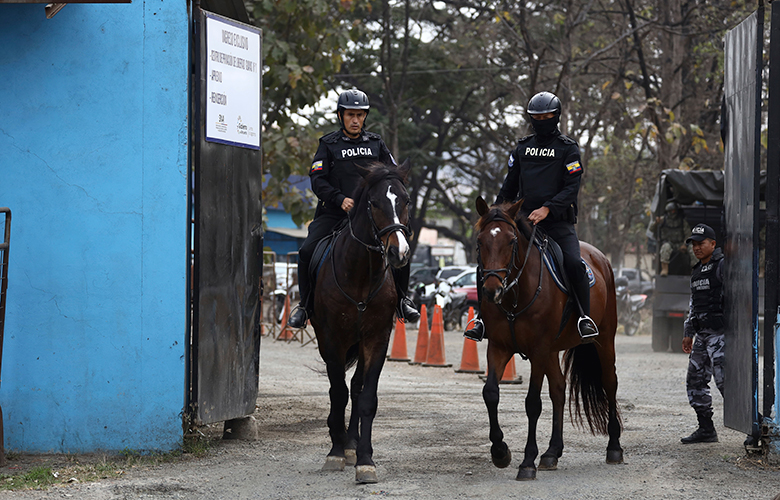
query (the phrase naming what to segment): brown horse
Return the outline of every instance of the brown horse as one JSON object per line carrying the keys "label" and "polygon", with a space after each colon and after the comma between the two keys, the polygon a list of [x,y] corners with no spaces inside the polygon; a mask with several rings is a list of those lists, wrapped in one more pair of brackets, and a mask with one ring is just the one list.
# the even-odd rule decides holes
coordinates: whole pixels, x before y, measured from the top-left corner
{"label": "brown horse", "polygon": [[[411,257],[408,242],[408,213],[409,197],[404,184],[410,167],[408,161],[399,167],[375,163],[366,170],[362,185],[354,195],[355,203],[349,214],[347,227],[336,238],[319,272],[315,292],[314,315],[311,320],[315,330],[321,356],[325,363],[330,384],[330,411],[327,422],[332,443],[323,470],[343,470],[347,464],[356,466],[356,481],[363,483],[373,483],[377,481],[371,441],[372,427],[377,408],[377,385],[384,363],[393,326],[397,295],[390,266],[398,268],[405,266]],[[357,367],[351,381],[352,409],[348,428],[345,430],[345,409],[351,393],[345,382],[345,371],[355,363]]]}
{"label": "brown horse", "polygon": [[523,202],[490,207],[480,196],[475,203],[481,217],[476,226],[478,251],[484,275],[481,311],[488,338],[488,377],[482,393],[489,414],[492,462],[499,468],[507,467],[511,461],[511,455],[498,422],[499,383],[506,365],[516,352],[531,360],[531,374],[525,404],[529,425],[524,457],[517,475],[518,480],[535,479],[537,454],[536,429],[542,407],[541,394],[543,378],[547,377],[553,408],[553,427],[549,448],[542,455],[539,466],[542,470],[555,470],[563,449],[563,424],[566,383],[558,353],[565,350],[565,369],[570,381],[570,416],[576,424],[583,427],[582,410],[585,414],[591,433],[609,434],[606,459],[608,463],[622,463],[623,453],[619,441],[621,426],[616,400],[617,382],[614,341],[617,324],[614,278],[611,265],[601,252],[589,244],[581,242],[581,252],[596,277],[596,283],[591,289],[591,316],[600,331],[595,343],[582,344],[576,325],[578,315],[573,313],[563,326],[561,323],[568,297],[555,284],[550,274],[545,272],[540,249],[529,242],[534,232],[526,217],[518,214]]}

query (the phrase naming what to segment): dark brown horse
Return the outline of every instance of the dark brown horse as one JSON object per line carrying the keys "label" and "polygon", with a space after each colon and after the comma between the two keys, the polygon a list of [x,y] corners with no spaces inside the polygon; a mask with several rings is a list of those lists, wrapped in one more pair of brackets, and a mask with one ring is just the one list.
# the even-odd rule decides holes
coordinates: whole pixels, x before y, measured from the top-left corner
{"label": "dark brown horse", "polygon": [[489,341],[488,350],[488,377],[482,393],[489,413],[492,461],[498,467],[507,467],[511,461],[511,455],[498,422],[499,383],[506,365],[515,352],[527,357],[531,364],[531,374],[525,404],[529,425],[524,457],[517,475],[518,480],[535,479],[537,450],[536,427],[542,408],[541,393],[543,378],[547,377],[553,408],[553,428],[549,447],[540,458],[539,469],[554,470],[563,450],[563,424],[566,383],[558,353],[564,350],[565,369],[570,381],[570,415],[577,425],[583,426],[583,409],[591,432],[609,435],[606,459],[608,463],[622,463],[623,453],[619,441],[621,426],[616,400],[617,382],[614,341],[617,324],[614,278],[611,265],[601,252],[589,244],[581,242],[581,253],[595,274],[596,282],[591,289],[591,316],[600,331],[595,343],[582,344],[576,324],[579,315],[575,312],[561,328],[567,295],[556,286],[551,276],[544,268],[539,249],[529,242],[534,230],[524,216],[518,214],[523,201],[490,208],[480,196],[475,203],[479,214],[477,244],[484,275],[481,311]]}
{"label": "dark brown horse", "polygon": [[[336,239],[319,272],[315,292],[314,316],[311,321],[315,330],[320,353],[325,363],[330,384],[330,411],[327,422],[332,443],[323,470],[343,470],[346,464],[356,465],[356,481],[363,483],[372,483],[377,481],[371,441],[372,427],[377,408],[377,385],[384,363],[394,321],[397,295],[390,266],[401,268],[411,259],[407,236],[409,196],[404,185],[410,168],[408,161],[399,167],[375,163],[368,168],[362,185],[354,196],[355,204],[349,214],[349,224]],[[355,363],[357,367],[351,381],[352,408],[348,426],[345,430],[345,411],[350,394],[345,381],[345,371]]]}

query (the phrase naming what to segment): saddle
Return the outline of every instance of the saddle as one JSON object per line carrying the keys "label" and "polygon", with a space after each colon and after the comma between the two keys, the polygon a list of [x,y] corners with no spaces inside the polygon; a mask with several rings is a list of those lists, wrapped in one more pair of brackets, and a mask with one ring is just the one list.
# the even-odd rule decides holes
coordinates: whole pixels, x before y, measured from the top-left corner
{"label": "saddle", "polygon": [[[556,338],[560,335],[568,321],[576,306],[576,301],[575,294],[568,291],[571,289],[570,279],[565,272],[563,254],[559,245],[551,238],[547,237],[547,242],[546,246],[543,244],[546,234],[542,232],[536,236],[534,243],[542,252],[542,261],[559,289],[568,295],[568,299],[562,312],[561,320]],[[588,284],[589,288],[595,286],[595,276],[589,264],[583,259],[581,260],[585,266],[588,279]]]}
{"label": "saddle", "polygon": [[311,260],[309,268],[309,273],[311,290],[316,290],[316,285],[317,277],[322,266],[326,260],[336,238],[345,228],[348,222],[348,218],[345,218],[335,226],[330,234],[319,241],[315,247]]}
{"label": "saddle", "polygon": [[[546,249],[542,254],[542,259],[547,269],[560,290],[568,294],[571,287],[569,283],[571,279],[566,275],[563,263],[563,254],[561,248],[553,239],[548,237]],[[581,260],[585,266],[588,279],[589,287],[595,286],[595,276],[589,264],[583,259]],[[540,235],[537,234],[535,245],[541,250],[543,247],[542,243],[545,236],[544,234]]]}

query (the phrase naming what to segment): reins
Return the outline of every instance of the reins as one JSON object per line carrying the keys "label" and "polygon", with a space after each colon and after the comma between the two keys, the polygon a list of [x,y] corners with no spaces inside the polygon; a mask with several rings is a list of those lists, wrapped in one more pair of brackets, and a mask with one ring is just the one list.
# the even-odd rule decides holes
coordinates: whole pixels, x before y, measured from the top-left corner
{"label": "reins", "polygon": [[[348,217],[348,224],[351,237],[363,246],[370,252],[379,253],[382,257],[383,266],[382,264],[381,283],[377,277],[378,286],[370,291],[366,299],[362,301],[357,301],[344,291],[338,282],[335,266],[335,251],[331,251],[331,266],[333,275],[333,279],[338,289],[342,294],[346,298],[357,308],[359,313],[357,323],[359,325],[369,302],[380,292],[386,282],[388,266],[384,247],[382,244],[381,237],[391,232],[398,230],[402,231],[407,238],[411,233],[408,227],[402,224],[391,224],[381,229],[377,225],[374,220],[372,213],[372,204],[369,197],[368,204],[368,217],[371,223],[374,241],[379,244],[373,245],[365,242],[355,235],[352,225],[352,217]],[[369,276],[372,274],[369,268]]]}
{"label": "reins", "polygon": [[[514,279],[509,283],[511,272],[518,267],[514,265],[518,255],[518,238],[516,226],[502,216],[498,216],[493,219],[510,225],[513,229],[513,238],[512,242],[513,248],[510,263],[507,268],[489,269],[483,269],[483,281],[489,277],[494,276],[501,280],[505,293],[512,291],[514,296],[514,301],[510,310],[506,309],[502,303],[496,303],[497,307],[504,313],[508,321],[514,348],[523,358],[527,359],[524,353],[520,350],[516,339],[514,326],[515,320],[532,306],[539,296],[542,290],[543,273],[544,267],[542,259],[548,244],[548,238],[545,234],[540,245],[535,244],[538,225],[534,225],[528,243],[523,263]],[[538,285],[534,295],[528,304],[516,313],[520,293],[518,289],[520,279],[528,262],[532,247],[536,247],[539,251],[540,257],[539,276]],[[478,244],[477,249],[480,267],[482,267],[481,252]],[[503,280],[498,273],[505,273]]]}

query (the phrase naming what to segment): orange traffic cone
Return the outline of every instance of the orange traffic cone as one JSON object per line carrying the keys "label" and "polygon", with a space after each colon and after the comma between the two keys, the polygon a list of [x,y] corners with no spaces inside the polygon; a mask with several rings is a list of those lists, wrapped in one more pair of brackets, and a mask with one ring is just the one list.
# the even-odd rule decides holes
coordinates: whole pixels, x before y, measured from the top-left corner
{"label": "orange traffic cone", "polygon": [[426,362],[429,339],[429,333],[427,315],[427,309],[425,304],[421,304],[420,317],[416,348],[414,360],[409,364],[421,364]]}
{"label": "orange traffic cone", "polygon": [[426,361],[422,366],[445,367],[453,366],[445,362],[443,316],[441,306],[435,305],[431,328],[431,332]]}
{"label": "orange traffic cone", "polygon": [[[477,342],[466,337],[464,341],[461,359],[461,364],[459,369],[454,371],[460,373],[482,373],[479,364],[477,345]],[[474,315],[474,311],[473,307],[469,307],[467,325],[472,322]]]}
{"label": "orange traffic cone", "polygon": [[505,368],[502,378],[498,383],[511,384],[517,384],[522,383],[522,378],[517,376],[515,361],[515,356],[513,355],[510,359]]}
{"label": "orange traffic cone", "polygon": [[287,326],[289,318],[290,312],[290,305],[289,296],[286,296],[284,304],[280,332],[276,340],[288,340],[293,339],[294,335],[290,327]]}
{"label": "orange traffic cone", "polygon": [[405,323],[402,319],[397,318],[395,328],[394,338],[391,352],[387,359],[390,361],[409,361],[407,353],[407,347]]}
{"label": "orange traffic cone", "polygon": [[[515,363],[515,356],[513,355],[505,367],[503,375],[499,383],[502,384],[522,384],[522,377],[517,375]],[[485,374],[478,377],[483,380],[487,380],[489,372],[486,370]]]}

